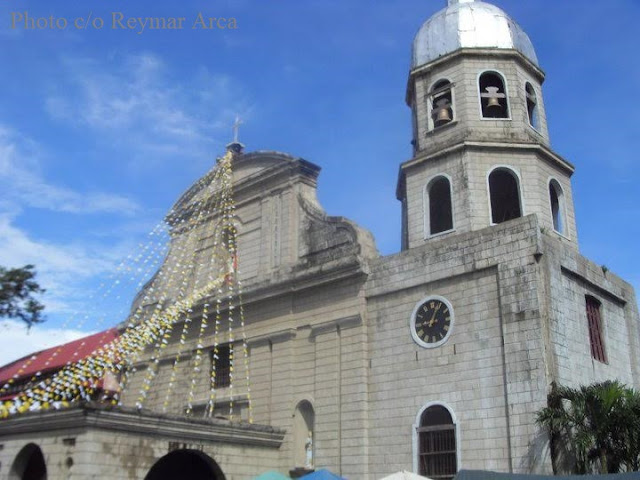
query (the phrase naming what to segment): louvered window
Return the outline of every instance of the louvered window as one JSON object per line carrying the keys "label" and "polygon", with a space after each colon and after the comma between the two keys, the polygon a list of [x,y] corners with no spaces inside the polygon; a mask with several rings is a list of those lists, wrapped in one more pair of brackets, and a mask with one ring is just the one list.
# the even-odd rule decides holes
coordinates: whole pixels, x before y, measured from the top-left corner
{"label": "louvered window", "polygon": [[591,352],[593,358],[603,363],[607,363],[603,337],[601,311],[601,305],[599,301],[593,297],[589,296],[586,296],[586,306],[588,323]]}

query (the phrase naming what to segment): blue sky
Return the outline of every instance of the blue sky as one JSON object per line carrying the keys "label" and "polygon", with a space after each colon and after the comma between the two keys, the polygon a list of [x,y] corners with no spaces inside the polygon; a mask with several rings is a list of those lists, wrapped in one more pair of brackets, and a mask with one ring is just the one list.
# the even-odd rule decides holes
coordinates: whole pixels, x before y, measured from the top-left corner
{"label": "blue sky", "polygon": [[[369,0],[185,0],[178,2],[84,0],[80,2],[8,0],[0,3],[0,61],[3,66],[0,113],[0,264],[11,266],[35,263],[44,288],[49,321],[27,337],[10,322],[0,327],[0,337],[22,350],[11,350],[0,362],[47,341],[61,341],[72,330],[93,330],[117,323],[127,310],[136,283],[113,288],[105,303],[97,299],[109,286],[122,259],[135,252],[179,195],[209,169],[228,141],[236,112],[245,120],[239,135],[248,150],[268,149],[293,153],[322,166],[318,196],[329,214],[346,216],[372,231],[383,254],[399,251],[400,211],[394,194],[398,165],[410,157],[410,112],[404,101],[412,37],[423,21],[445,5],[445,0],[394,0],[373,3]],[[547,78],[543,91],[553,149],[577,166],[573,181],[581,252],[639,286],[640,264],[636,250],[640,233],[639,168],[635,145],[640,135],[640,40],[637,34],[640,6],[637,0],[494,0],[529,33]],[[127,17],[187,17],[182,31],[111,29],[112,11]],[[65,18],[69,24],[66,29],[25,29],[22,21],[12,28],[12,12],[32,17]],[[236,18],[237,30],[190,28],[199,13],[206,17]],[[105,20],[104,28],[79,30],[72,23],[89,15]]]}

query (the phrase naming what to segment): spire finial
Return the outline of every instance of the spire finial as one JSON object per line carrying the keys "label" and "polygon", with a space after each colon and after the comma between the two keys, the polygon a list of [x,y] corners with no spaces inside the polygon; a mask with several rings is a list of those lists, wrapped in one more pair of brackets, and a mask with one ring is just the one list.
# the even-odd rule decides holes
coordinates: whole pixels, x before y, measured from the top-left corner
{"label": "spire finial", "polygon": [[243,123],[238,115],[236,115],[235,120],[232,127],[233,133],[233,138],[232,142],[227,145],[226,148],[236,154],[242,154],[244,147],[244,145],[238,141],[238,134],[240,125]]}
{"label": "spire finial", "polygon": [[236,115],[234,123],[232,128],[233,130],[233,143],[238,143],[238,138],[239,126],[243,123],[238,115]]}

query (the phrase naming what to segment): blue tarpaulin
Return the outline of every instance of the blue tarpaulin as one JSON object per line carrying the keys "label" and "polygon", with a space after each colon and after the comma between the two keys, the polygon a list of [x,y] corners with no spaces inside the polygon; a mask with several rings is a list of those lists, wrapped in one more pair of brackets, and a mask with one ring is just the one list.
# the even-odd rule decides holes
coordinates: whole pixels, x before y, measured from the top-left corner
{"label": "blue tarpaulin", "polygon": [[301,480],[346,480],[345,478],[337,475],[325,469],[321,469],[316,471],[299,478]]}
{"label": "blue tarpaulin", "polygon": [[254,480],[291,480],[290,477],[286,476],[283,474],[279,472],[275,471],[268,471],[254,478]]}

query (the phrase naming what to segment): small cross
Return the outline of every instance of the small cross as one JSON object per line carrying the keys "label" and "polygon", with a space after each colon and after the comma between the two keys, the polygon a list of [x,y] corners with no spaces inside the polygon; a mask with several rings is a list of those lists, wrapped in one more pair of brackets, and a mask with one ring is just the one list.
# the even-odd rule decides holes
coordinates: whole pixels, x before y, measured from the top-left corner
{"label": "small cross", "polygon": [[485,88],[486,92],[482,92],[480,96],[484,98],[506,98],[506,95],[503,93],[498,93],[499,87],[490,86]]}
{"label": "small cross", "polygon": [[233,141],[234,143],[238,143],[238,136],[239,126],[243,123],[240,119],[236,114],[236,117],[232,128],[233,130]]}

